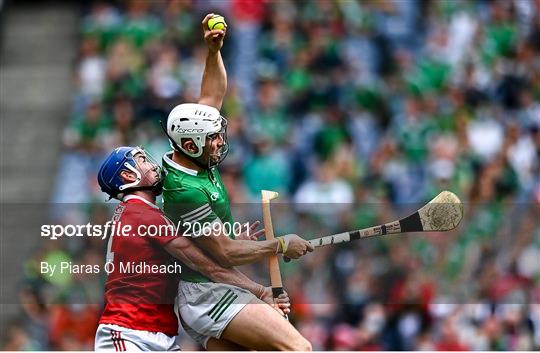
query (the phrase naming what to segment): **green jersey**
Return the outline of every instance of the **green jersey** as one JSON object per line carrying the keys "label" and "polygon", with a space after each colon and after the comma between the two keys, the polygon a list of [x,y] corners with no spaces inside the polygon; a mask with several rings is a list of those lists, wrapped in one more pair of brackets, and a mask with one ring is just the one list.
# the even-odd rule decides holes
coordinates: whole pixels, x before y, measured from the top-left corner
{"label": "green jersey", "polygon": [[[226,191],[216,167],[209,170],[197,171],[181,166],[172,160],[172,152],[167,152],[163,158],[163,165],[166,175],[164,179],[163,190],[164,212],[176,225],[181,227],[183,232],[195,237],[204,235],[204,229],[211,227],[213,223],[218,221],[230,227],[222,227],[225,231],[232,230],[233,220]],[[208,278],[184,265],[182,269],[181,279],[190,282],[211,282]],[[229,236],[234,239],[234,233],[230,231]]]}

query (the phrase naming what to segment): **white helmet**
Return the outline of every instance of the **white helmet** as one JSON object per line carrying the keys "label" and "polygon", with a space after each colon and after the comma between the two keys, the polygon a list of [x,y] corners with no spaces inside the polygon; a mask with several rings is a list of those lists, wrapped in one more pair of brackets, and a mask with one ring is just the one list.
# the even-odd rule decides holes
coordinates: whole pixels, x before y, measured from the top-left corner
{"label": "white helmet", "polygon": [[[166,132],[170,140],[171,147],[176,150],[180,150],[189,157],[196,158],[200,156],[203,152],[207,136],[217,133],[226,134],[227,121],[216,108],[206,105],[190,103],[186,103],[175,106],[168,116]],[[182,139],[191,138],[199,150],[195,153],[190,153],[182,147]],[[228,147],[226,141],[226,137],[224,134],[224,146],[222,149],[222,157],[218,163],[225,157]]]}

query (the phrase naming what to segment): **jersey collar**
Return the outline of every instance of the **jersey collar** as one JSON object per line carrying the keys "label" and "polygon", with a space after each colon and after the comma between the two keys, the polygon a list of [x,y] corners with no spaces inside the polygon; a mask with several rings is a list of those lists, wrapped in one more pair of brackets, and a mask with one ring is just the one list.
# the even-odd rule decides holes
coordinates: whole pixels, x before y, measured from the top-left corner
{"label": "jersey collar", "polygon": [[[170,151],[165,154],[163,158],[166,163],[172,167],[183,172],[191,175],[196,176],[198,175],[198,171],[185,167],[177,163],[172,160],[172,155],[173,151]],[[171,155],[171,157],[168,156]]]}
{"label": "jersey collar", "polygon": [[148,205],[156,209],[158,209],[160,208],[156,205],[150,202],[139,196],[130,194],[131,195],[127,195],[123,198],[123,202],[126,202],[132,199],[136,199],[142,201]]}

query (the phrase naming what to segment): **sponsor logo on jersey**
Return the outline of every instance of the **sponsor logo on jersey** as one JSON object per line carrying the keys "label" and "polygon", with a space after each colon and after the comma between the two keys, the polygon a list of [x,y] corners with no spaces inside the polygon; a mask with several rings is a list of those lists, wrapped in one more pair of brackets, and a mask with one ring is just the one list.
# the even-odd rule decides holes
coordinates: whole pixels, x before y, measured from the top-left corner
{"label": "sponsor logo on jersey", "polygon": [[219,199],[219,193],[217,192],[212,192],[211,195],[211,200],[214,201],[215,201]]}

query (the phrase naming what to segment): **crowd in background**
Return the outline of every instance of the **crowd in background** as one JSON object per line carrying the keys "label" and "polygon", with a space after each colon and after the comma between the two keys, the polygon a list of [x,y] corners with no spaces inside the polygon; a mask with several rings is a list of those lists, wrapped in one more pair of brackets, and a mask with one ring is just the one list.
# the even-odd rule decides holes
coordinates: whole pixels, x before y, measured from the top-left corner
{"label": "crowd in background", "polygon": [[[304,1],[282,0],[135,1],[96,1],[81,9],[80,44],[74,70],[73,110],[64,134],[64,148],[53,199],[53,223],[94,224],[108,220],[115,202],[104,203],[105,197],[97,185],[96,172],[105,155],[119,145],[142,145],[158,159],[171,148],[159,125],[177,103],[197,102],[206,54],[200,23],[206,12],[223,13],[229,26],[222,53],[228,73],[228,90],[221,113],[227,118],[230,153],[220,168],[236,218],[245,221],[260,217],[260,189],[278,190],[281,197],[272,211],[276,233],[291,232],[310,237],[366,227],[400,218],[444,189],[454,191],[465,203],[465,219],[457,230],[446,234],[408,235],[375,239],[322,249],[295,262],[282,264],[283,277],[292,302],[291,320],[316,350],[540,350],[540,0],[489,1],[427,0]],[[91,350],[102,303],[103,278],[89,275],[41,276],[36,266],[40,260],[103,264],[106,244],[98,239],[84,238],[47,244],[28,261],[20,292],[21,318],[10,326],[7,349]],[[247,266],[243,268],[252,278],[268,284],[265,267]],[[183,333],[179,338],[182,349],[198,349]]]}

